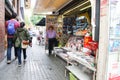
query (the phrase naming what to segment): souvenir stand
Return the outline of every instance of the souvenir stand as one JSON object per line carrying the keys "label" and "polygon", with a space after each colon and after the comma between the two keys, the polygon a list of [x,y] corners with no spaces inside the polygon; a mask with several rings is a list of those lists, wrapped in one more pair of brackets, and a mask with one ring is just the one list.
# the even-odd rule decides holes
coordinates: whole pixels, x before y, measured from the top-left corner
{"label": "souvenir stand", "polygon": [[90,37],[89,28],[86,27],[85,29],[82,28],[86,26],[81,26],[77,28],[79,29],[75,31],[77,32],[74,32],[74,35],[69,38],[65,46],[63,47],[54,47],[54,55],[57,56],[58,56],[67,62],[67,65],[64,67],[66,68],[65,73],[66,74],[69,76],[68,79],[69,80],[95,80],[96,67],[95,64],[95,56],[98,45],[96,42],[92,41],[92,37]]}

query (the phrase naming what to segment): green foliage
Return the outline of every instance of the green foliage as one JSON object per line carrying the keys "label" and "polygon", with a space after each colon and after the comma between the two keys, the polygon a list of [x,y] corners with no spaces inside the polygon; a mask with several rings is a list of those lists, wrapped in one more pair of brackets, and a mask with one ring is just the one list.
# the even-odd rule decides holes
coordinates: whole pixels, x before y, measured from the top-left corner
{"label": "green foliage", "polygon": [[34,25],[40,21],[43,17],[44,16],[38,15],[32,15],[31,17],[31,21],[33,24]]}

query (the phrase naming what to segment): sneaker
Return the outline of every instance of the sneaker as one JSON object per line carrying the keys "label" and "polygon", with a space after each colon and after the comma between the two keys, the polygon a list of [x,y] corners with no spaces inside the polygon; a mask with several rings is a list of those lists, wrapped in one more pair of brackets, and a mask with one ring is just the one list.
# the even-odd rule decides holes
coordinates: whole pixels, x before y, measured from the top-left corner
{"label": "sneaker", "polygon": [[8,59],[7,64],[10,64],[11,62],[11,60],[9,60]]}
{"label": "sneaker", "polygon": [[16,60],[18,58],[16,57],[13,59]]}
{"label": "sneaker", "polygon": [[28,60],[24,59],[24,63],[25,62]]}
{"label": "sneaker", "polygon": [[21,64],[18,64],[18,67],[21,67]]}

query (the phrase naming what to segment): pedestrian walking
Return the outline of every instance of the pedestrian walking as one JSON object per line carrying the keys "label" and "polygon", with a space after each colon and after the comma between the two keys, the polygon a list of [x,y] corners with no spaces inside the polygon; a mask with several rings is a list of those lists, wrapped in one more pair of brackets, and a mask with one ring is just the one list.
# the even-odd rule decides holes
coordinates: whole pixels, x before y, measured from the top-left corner
{"label": "pedestrian walking", "polygon": [[[10,20],[6,21],[5,25],[6,25],[7,41],[7,63],[10,64],[11,62],[11,52],[13,45],[13,37],[17,28],[21,25],[20,24],[16,19],[17,15],[16,13],[12,13],[12,18]],[[15,52],[14,50],[15,54],[15,60],[17,56],[16,52],[16,48],[14,46],[14,48]]]}
{"label": "pedestrian walking", "polygon": [[43,36],[41,31],[39,31],[39,33],[37,37],[37,42],[38,40],[39,45],[42,44],[42,40]]}
{"label": "pedestrian walking", "polygon": [[28,30],[30,37],[31,41],[30,45],[32,48],[32,41],[33,37],[31,28],[28,28]]}
{"label": "pedestrian walking", "polygon": [[[14,40],[14,44],[17,49],[18,62],[18,66],[21,66],[22,63],[21,58],[21,53],[23,48],[23,56],[25,62],[27,57],[26,52],[26,48],[28,47],[24,47],[26,46],[30,44],[31,44],[31,39],[28,31],[26,31],[28,30],[24,28],[25,24],[26,23],[22,22],[20,24],[20,28],[17,29],[13,39]],[[25,46],[23,46],[23,45],[24,45]]]}
{"label": "pedestrian walking", "polygon": [[56,44],[57,40],[56,39],[56,31],[55,31],[53,26],[51,25],[50,25],[46,33],[46,44],[48,44],[49,55],[51,55],[53,48]]}

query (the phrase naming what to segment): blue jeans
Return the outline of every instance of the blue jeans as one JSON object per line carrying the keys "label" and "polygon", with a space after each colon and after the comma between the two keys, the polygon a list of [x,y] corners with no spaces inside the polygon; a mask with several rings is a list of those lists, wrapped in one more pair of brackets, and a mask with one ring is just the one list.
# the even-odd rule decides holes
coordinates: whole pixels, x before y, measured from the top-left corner
{"label": "blue jeans", "polygon": [[17,47],[16,49],[17,53],[18,60],[18,64],[21,64],[21,51],[22,49]]}
{"label": "blue jeans", "polygon": [[7,38],[7,45],[8,43],[7,50],[7,60],[11,60],[11,52],[13,44],[13,38]]}

